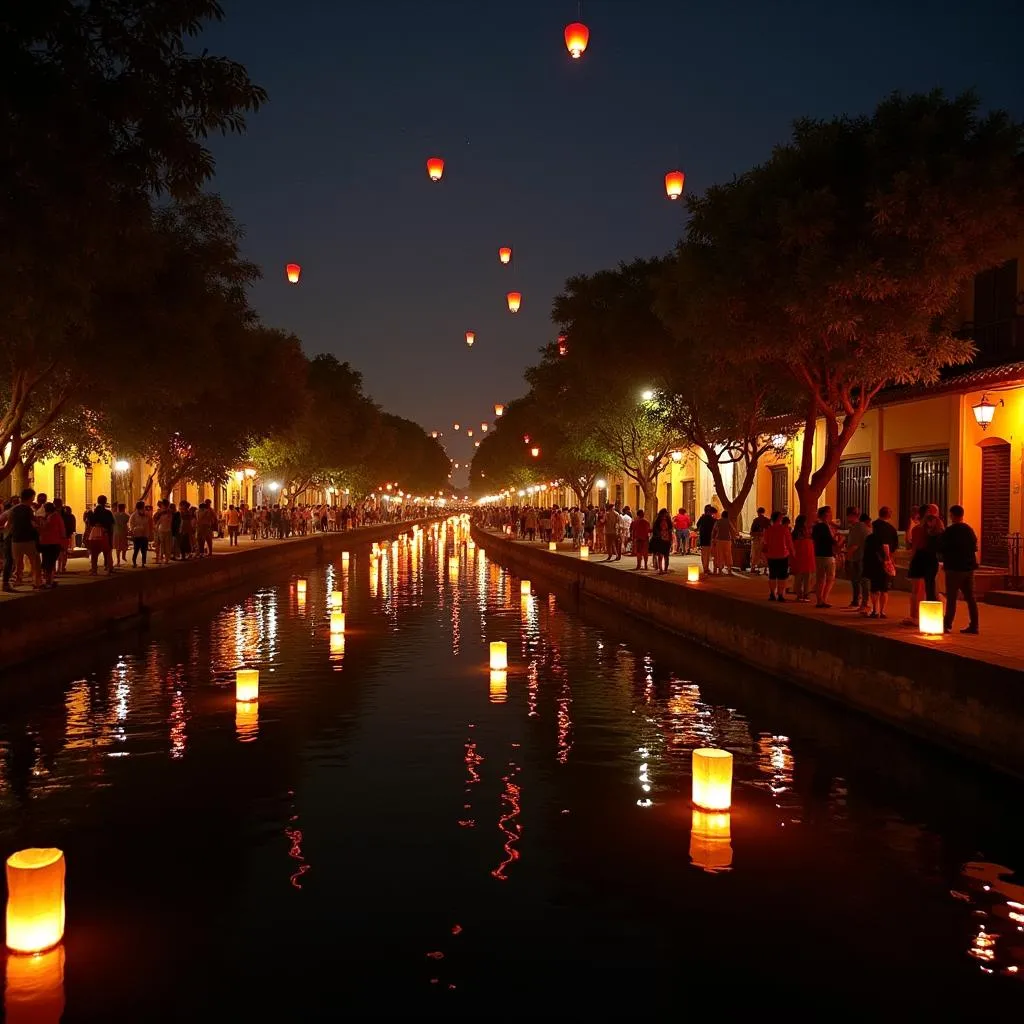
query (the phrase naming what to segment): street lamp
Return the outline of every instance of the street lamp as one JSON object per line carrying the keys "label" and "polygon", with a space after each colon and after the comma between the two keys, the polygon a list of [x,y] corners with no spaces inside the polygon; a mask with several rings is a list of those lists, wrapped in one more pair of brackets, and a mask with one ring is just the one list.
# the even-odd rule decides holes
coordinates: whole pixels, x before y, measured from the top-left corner
{"label": "street lamp", "polygon": [[606,489],[607,485],[607,481],[603,479],[598,479],[596,482],[596,487],[600,490]]}
{"label": "street lamp", "polygon": [[130,468],[130,461],[123,459],[117,459],[114,464],[114,469],[120,473],[126,473]]}
{"label": "street lamp", "polygon": [[989,401],[984,393],[979,403],[973,406],[973,412],[977,423],[984,432],[993,419],[996,405],[1003,406],[1004,402],[1002,398],[995,404]]}
{"label": "street lamp", "polygon": [[644,402],[648,402],[653,400],[654,396],[654,391],[651,389],[646,389],[641,392],[641,397]]}
{"label": "street lamp", "polygon": [[268,488],[273,492],[277,492],[281,485],[276,481],[270,481],[268,484]]}

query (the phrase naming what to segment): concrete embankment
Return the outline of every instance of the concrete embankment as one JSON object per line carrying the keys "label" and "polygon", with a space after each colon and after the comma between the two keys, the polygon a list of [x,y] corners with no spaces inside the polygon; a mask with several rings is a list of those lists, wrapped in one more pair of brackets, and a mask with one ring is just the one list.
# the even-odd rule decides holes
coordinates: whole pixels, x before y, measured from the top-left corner
{"label": "concrete embankment", "polygon": [[651,624],[687,637],[731,657],[998,770],[1024,779],[1024,674],[1018,668],[943,650],[941,637],[933,644],[913,642],[805,614],[788,614],[789,609],[768,604],[759,590],[757,601],[715,591],[713,583],[686,585],[626,572],[505,539],[497,534],[474,530],[476,540],[494,560],[537,583],[569,589],[575,597],[600,601]]}
{"label": "concrete embankment", "polygon": [[4,602],[0,610],[0,670],[58,650],[87,643],[112,631],[133,625],[163,611],[179,610],[199,597],[247,584],[257,585],[285,571],[290,566],[308,566],[341,557],[342,552],[380,540],[390,540],[411,529],[413,522],[369,526],[342,532],[321,534],[246,547],[245,543],[211,557],[136,570],[123,569],[111,576],[100,576],[87,585],[66,586]]}

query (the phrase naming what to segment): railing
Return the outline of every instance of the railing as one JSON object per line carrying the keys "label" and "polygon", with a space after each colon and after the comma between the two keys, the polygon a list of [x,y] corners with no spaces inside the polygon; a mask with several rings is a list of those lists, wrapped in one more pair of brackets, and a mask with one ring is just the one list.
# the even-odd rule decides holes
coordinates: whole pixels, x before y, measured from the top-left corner
{"label": "railing", "polygon": [[1014,590],[1022,590],[1022,583],[1020,565],[1022,542],[1022,536],[1020,532],[1007,535],[1008,551],[1009,555],[1007,580],[1010,588]]}

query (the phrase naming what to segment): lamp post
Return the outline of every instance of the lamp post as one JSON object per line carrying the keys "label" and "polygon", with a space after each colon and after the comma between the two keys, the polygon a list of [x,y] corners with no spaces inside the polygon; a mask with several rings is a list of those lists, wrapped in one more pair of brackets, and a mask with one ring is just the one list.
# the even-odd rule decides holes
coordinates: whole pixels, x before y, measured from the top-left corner
{"label": "lamp post", "polygon": [[983,431],[986,431],[988,426],[993,420],[996,407],[1005,405],[1003,399],[999,399],[997,404],[990,402],[987,398],[987,394],[983,394],[980,402],[973,406],[972,410],[977,423]]}

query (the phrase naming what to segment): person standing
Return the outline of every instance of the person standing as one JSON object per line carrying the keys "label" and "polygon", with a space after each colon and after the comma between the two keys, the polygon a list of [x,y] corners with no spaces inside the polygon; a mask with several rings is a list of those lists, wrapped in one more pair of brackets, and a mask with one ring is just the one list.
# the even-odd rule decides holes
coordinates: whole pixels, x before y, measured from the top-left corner
{"label": "person standing", "polygon": [[710,505],[705,505],[702,516],[698,518],[696,525],[702,568],[702,575],[709,575],[711,571],[712,547],[715,527],[717,522],[714,507]]}
{"label": "person standing", "polygon": [[810,599],[810,583],[815,567],[814,544],[804,515],[800,514],[796,517],[792,531],[794,554],[791,560],[790,568],[794,577],[794,593],[798,603],[808,603]]}
{"label": "person standing", "polygon": [[871,534],[865,539],[863,549],[863,570],[870,593],[871,610],[868,615],[865,608],[862,613],[873,619],[885,619],[889,592],[895,572],[892,556],[899,543],[898,533],[889,521],[892,512],[886,506],[880,510],[880,517],[873,522]]}
{"label": "person standing", "polygon": [[[630,534],[633,552],[636,558],[635,570],[648,570],[649,545],[651,534],[651,524],[645,517],[644,510],[640,509],[630,525]],[[655,567],[657,570],[660,564],[657,553],[655,553]]]}
{"label": "person standing", "polygon": [[766,516],[764,507],[758,507],[757,515],[750,527],[751,544],[750,575],[759,575],[765,559],[763,551],[764,533],[774,520],[774,512],[771,520]]}
{"label": "person standing", "polygon": [[116,556],[116,566],[120,566],[127,561],[128,530],[129,516],[126,512],[126,505],[120,502],[113,513],[114,520],[113,539],[113,549]]}
{"label": "person standing", "polygon": [[44,588],[51,589],[57,586],[54,577],[60,555],[65,545],[65,530],[63,517],[53,503],[47,502],[43,507],[44,516],[38,526],[39,536],[39,553],[41,558],[43,583]]}
{"label": "person standing", "polygon": [[676,541],[676,553],[680,555],[688,554],[690,529],[691,525],[690,517],[684,508],[679,508],[678,512],[673,518],[673,525]]}
{"label": "person standing", "polygon": [[835,581],[837,536],[833,522],[833,511],[831,506],[823,506],[818,511],[818,520],[814,525],[811,532],[811,538],[814,544],[816,577],[815,584],[818,610],[832,607],[827,601]]}
{"label": "person standing", "polygon": [[33,577],[34,589],[41,589],[42,579],[38,547],[38,532],[33,501],[36,492],[31,488],[26,488],[21,493],[19,501],[10,508],[6,514],[6,538],[10,551],[10,559],[5,558],[3,573],[3,590],[9,593],[13,589],[10,583],[11,573],[16,567],[20,571],[22,559],[28,558]]}
{"label": "person standing", "polygon": [[604,521],[604,535],[607,555],[605,562],[614,559],[621,560],[621,549],[618,542],[620,517],[613,504],[609,502],[606,507]]}
{"label": "person standing", "polygon": [[154,532],[154,525],[153,518],[147,511],[144,501],[138,500],[135,506],[135,510],[130,517],[128,526],[132,537],[133,546],[132,561],[133,568],[137,567],[139,557],[141,553],[142,567],[146,566],[149,544]]}
{"label": "person standing", "polygon": [[90,575],[96,575],[98,570],[98,558],[102,553],[106,574],[112,574],[114,569],[111,563],[112,538],[115,525],[114,515],[107,506],[107,496],[101,495],[97,497],[95,508],[91,512],[87,529],[87,544],[90,554]]}
{"label": "person standing", "polygon": [[[239,531],[241,523],[241,515],[238,509],[233,505],[229,505],[226,517],[226,522],[229,542],[229,546],[238,546],[238,541]],[[321,527],[322,531],[326,533],[326,524],[322,520]]]}
{"label": "person standing", "polygon": [[788,517],[782,517],[778,511],[773,511],[767,528],[762,532],[763,550],[767,563],[769,586],[769,601],[785,602],[786,581],[789,576],[790,561],[796,554]]}
{"label": "person standing", "polygon": [[946,585],[946,605],[944,619],[945,632],[950,633],[954,622],[959,594],[962,593],[967,604],[969,613],[969,623],[960,633],[976,636],[979,632],[979,611],[974,590],[974,574],[977,567],[978,540],[974,529],[964,522],[964,508],[958,504],[949,508],[950,523],[941,536],[939,546],[943,561]]}
{"label": "person standing", "polygon": [[715,552],[715,575],[722,575],[727,571],[729,575],[733,575],[733,543],[737,534],[735,527],[730,518],[728,510],[722,510],[721,514],[713,529],[713,537]]}
{"label": "person standing", "polygon": [[851,582],[852,595],[849,607],[865,611],[869,603],[869,585],[864,573],[864,545],[872,530],[870,514],[865,513],[849,526],[845,551],[845,564],[847,575]]}

